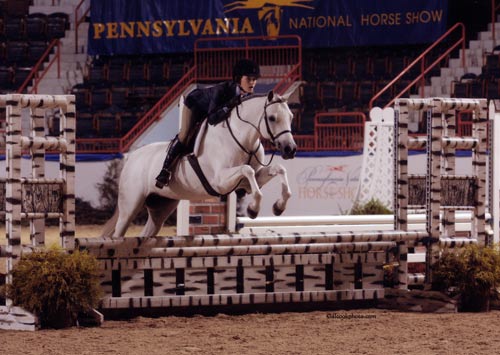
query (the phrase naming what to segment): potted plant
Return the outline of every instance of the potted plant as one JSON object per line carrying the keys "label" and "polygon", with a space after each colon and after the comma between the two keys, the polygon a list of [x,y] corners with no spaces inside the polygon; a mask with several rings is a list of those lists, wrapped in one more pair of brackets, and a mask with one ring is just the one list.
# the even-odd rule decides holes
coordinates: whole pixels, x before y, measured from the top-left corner
{"label": "potted plant", "polygon": [[13,305],[21,307],[37,316],[42,327],[62,328],[75,325],[79,313],[86,313],[96,307],[100,298],[101,291],[98,279],[98,264],[95,258],[85,252],[76,251],[70,254],[58,248],[50,248],[23,255],[12,271],[12,283],[7,285],[5,292],[6,296],[12,300]]}
{"label": "potted plant", "polygon": [[498,247],[484,247],[472,244],[462,249],[456,250],[447,250],[443,251],[438,261],[432,267],[432,286],[433,290],[442,291],[452,297],[457,296],[459,299],[459,310],[464,311],[488,311],[491,298],[496,295],[497,289],[500,285],[500,252]]}

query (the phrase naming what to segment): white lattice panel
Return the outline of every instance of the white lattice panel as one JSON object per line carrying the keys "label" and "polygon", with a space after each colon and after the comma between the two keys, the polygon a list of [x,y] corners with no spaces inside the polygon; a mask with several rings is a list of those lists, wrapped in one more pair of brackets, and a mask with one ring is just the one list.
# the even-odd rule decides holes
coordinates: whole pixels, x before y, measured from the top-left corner
{"label": "white lattice panel", "polygon": [[372,199],[377,199],[390,209],[393,209],[394,144],[394,110],[391,108],[374,108],[370,114],[371,121],[365,123],[365,136],[362,168],[360,176],[360,181],[355,204],[364,204]]}

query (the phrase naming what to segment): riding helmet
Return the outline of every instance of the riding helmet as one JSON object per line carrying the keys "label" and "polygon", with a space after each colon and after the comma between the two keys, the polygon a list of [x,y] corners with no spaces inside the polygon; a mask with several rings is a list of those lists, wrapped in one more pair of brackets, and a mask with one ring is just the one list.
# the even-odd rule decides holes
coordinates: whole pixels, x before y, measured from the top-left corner
{"label": "riding helmet", "polygon": [[233,79],[235,82],[239,82],[242,76],[246,75],[247,76],[252,76],[257,78],[260,77],[260,68],[258,64],[253,61],[249,59],[242,59],[237,62],[233,68]]}

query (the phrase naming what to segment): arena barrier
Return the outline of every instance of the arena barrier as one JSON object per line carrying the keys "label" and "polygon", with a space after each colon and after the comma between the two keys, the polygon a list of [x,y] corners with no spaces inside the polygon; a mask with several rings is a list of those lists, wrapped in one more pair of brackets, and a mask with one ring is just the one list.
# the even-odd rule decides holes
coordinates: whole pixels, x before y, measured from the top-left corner
{"label": "arena barrier", "polygon": [[[486,99],[434,99],[399,99],[396,104],[395,174],[394,203],[396,209],[393,231],[337,232],[332,231],[303,233],[271,233],[267,235],[235,234],[198,235],[183,237],[123,238],[114,240],[98,238],[73,238],[68,228],[62,230],[63,244],[71,251],[73,241],[76,249],[86,250],[97,258],[101,266],[101,284],[105,294],[101,303],[101,310],[130,312],[145,311],[157,312],[184,307],[194,308],[198,307],[347,301],[358,300],[368,301],[384,298],[386,287],[407,290],[409,284],[431,281],[430,264],[436,260],[438,247],[461,247],[473,243],[487,243],[485,212],[486,152],[487,148],[486,131],[487,118]],[[408,149],[417,145],[427,147],[427,174],[419,176],[409,176],[407,169]],[[411,111],[428,112],[428,135],[426,140],[408,137],[408,116]],[[456,110],[473,110],[473,138],[455,137],[453,131]],[[469,176],[454,175],[454,151],[459,147],[473,150],[473,174]],[[426,274],[408,275],[408,250],[417,246],[426,246]],[[457,237],[455,211],[470,211],[470,234]],[[408,210],[425,209],[425,230],[411,230]],[[6,253],[12,264],[21,253],[20,240],[10,237]],[[10,235],[19,232],[11,225],[18,223],[22,210],[18,208],[13,212],[7,211]],[[418,180],[424,185],[416,196],[410,196],[408,185]],[[12,132],[7,137],[12,150],[22,139]],[[442,188],[456,190],[456,186],[469,187],[469,193],[451,194]],[[12,181],[21,187],[19,171],[7,180],[7,192]],[[61,213],[66,216],[73,205],[65,204]],[[15,161],[21,155],[19,149],[15,155],[8,155]],[[9,99],[14,104],[27,101]],[[12,248],[10,240],[15,240],[16,247]]]}

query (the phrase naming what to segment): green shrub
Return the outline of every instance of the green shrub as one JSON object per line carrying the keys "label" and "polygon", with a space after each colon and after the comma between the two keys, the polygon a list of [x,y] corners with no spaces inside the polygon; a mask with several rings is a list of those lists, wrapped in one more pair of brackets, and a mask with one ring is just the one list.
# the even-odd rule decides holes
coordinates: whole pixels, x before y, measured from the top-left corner
{"label": "green shrub", "polygon": [[364,215],[387,214],[392,214],[393,212],[379,200],[373,198],[366,203],[361,205],[357,204],[354,205],[350,212],[351,215]]}
{"label": "green shrub", "polygon": [[489,300],[496,294],[496,290],[500,285],[500,251],[498,247],[482,247],[474,244],[457,251],[451,250],[445,250],[438,261],[432,267],[432,289],[444,292],[453,297],[459,295],[460,301],[459,309],[465,311],[480,311],[489,309]]}
{"label": "green shrub", "polygon": [[14,268],[12,275],[12,284],[7,285],[6,295],[12,300],[14,305],[20,306],[38,316],[42,327],[60,328],[75,325],[78,313],[87,311],[97,306],[101,292],[98,280],[98,264],[95,258],[85,252],[76,252],[68,254],[59,249],[52,248],[47,250],[37,251],[22,256]]}

